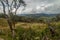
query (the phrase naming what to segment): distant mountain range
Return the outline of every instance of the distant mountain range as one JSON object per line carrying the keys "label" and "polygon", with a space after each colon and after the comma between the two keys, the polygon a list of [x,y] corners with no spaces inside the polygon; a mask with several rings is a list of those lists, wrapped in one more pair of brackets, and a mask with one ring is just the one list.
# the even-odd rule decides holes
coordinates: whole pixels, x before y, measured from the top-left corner
{"label": "distant mountain range", "polygon": [[18,16],[22,16],[31,17],[53,17],[59,14],[51,14],[41,13],[37,13],[35,14],[18,14]]}

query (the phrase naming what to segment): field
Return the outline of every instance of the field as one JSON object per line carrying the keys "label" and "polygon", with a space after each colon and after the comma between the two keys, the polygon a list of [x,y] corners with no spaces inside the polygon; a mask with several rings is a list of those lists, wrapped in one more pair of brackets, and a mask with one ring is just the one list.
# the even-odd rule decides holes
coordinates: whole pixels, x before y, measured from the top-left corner
{"label": "field", "polygon": [[[53,37],[52,35],[49,28],[48,29],[48,25],[45,23],[29,23],[23,22],[19,22],[17,23],[16,24],[16,37],[17,39],[15,40],[60,40],[60,22],[52,22],[51,25],[54,29],[55,32],[54,35]],[[0,40],[3,40],[1,39],[6,40],[12,40],[11,37],[11,33],[7,22],[6,19],[1,18],[0,21]]]}

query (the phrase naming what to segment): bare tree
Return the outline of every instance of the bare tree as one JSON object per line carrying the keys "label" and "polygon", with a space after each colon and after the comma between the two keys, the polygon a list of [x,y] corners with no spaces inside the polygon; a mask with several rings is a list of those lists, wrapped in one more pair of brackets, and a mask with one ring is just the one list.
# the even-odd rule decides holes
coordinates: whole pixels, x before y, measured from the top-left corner
{"label": "bare tree", "polygon": [[[6,18],[9,25],[9,28],[10,28],[12,35],[13,38],[15,38],[15,16],[14,15],[16,15],[17,11],[19,9],[19,7],[24,6],[25,9],[26,4],[25,3],[23,0],[11,0],[12,2],[9,2],[9,0],[0,0],[1,3],[3,8],[3,11],[6,19]],[[15,9],[14,13],[12,12],[13,9]],[[6,7],[8,9],[8,11],[6,11]],[[7,12],[9,13],[7,14]],[[23,9],[24,10],[24,9]]]}

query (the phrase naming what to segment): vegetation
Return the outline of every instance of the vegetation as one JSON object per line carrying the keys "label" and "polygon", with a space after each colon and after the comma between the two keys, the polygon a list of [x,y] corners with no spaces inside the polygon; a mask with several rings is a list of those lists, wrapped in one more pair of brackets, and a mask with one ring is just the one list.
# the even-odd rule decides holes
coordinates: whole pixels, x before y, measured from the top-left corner
{"label": "vegetation", "polygon": [[[0,40],[60,40],[60,16],[59,15],[54,17],[46,17],[42,16],[44,17],[34,18],[22,16],[18,16],[16,15],[17,11],[18,10],[20,6],[24,6],[23,11],[25,9],[26,5],[26,3],[22,0],[12,0],[12,4],[11,2],[10,4],[8,0],[0,0],[0,2],[3,8],[3,12],[4,13],[0,14]],[[8,15],[6,11],[6,6],[7,6],[8,11]],[[12,10],[14,9],[16,9],[13,13]]]}
{"label": "vegetation", "polygon": [[[24,11],[26,5],[25,2],[22,0],[10,0],[13,2],[9,2],[9,0],[0,0],[0,4],[2,5],[3,13],[4,16],[7,21],[8,24],[11,32],[12,39],[15,40],[15,36],[16,38],[15,34],[16,36],[15,32],[16,34],[15,29],[15,22],[16,24],[15,20],[15,16],[14,15],[16,15],[17,11],[21,5],[24,7],[23,9]],[[6,7],[8,10],[9,11],[6,11]],[[16,9],[15,10],[15,11],[12,10]],[[8,14],[7,15],[7,13],[8,13]],[[13,14],[13,13],[14,13],[15,14]]]}
{"label": "vegetation", "polygon": [[[60,21],[58,22],[51,22],[51,24],[50,24],[54,29],[54,33],[53,35],[49,27],[47,26],[50,26],[45,23],[33,23],[21,22],[17,22],[16,25],[16,31],[15,29],[16,35],[16,39],[14,40],[60,40]],[[0,24],[1,29],[0,27],[0,38],[4,39],[5,40],[12,40],[12,38],[10,30],[6,21],[5,19],[1,18],[0,20],[1,22],[0,23],[4,22],[4,24],[5,25],[1,24]],[[5,21],[3,21],[4,19]],[[3,25],[2,27],[1,25]],[[6,27],[5,28],[5,26],[6,26]]]}

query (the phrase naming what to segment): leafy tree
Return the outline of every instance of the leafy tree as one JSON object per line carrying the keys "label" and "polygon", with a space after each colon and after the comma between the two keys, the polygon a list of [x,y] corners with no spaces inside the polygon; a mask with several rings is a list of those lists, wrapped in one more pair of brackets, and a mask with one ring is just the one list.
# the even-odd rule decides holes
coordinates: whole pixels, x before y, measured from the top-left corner
{"label": "leafy tree", "polygon": [[57,14],[56,19],[56,21],[60,21],[60,14]]}
{"label": "leafy tree", "polygon": [[1,13],[0,16],[0,18],[5,18],[3,13]]}

